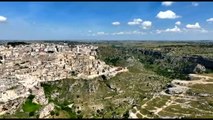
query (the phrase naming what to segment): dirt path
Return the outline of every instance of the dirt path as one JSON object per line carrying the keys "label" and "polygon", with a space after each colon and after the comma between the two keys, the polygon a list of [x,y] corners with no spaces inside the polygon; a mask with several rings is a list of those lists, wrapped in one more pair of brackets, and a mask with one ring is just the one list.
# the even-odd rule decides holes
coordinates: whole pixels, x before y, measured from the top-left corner
{"label": "dirt path", "polygon": [[[165,90],[164,90],[159,93],[154,94],[152,98],[144,103],[141,107],[141,108],[145,109],[145,106],[146,108],[148,102],[152,102],[152,100],[158,97],[160,97],[160,95],[162,95],[171,96],[169,100],[161,107],[160,108],[156,107],[155,108],[157,109],[153,110],[149,110],[152,112],[156,115],[160,117],[159,112],[163,111],[163,110],[171,105],[179,104],[184,106],[185,105],[188,103],[180,103],[175,101],[178,99],[186,99],[190,101],[191,100],[196,100],[192,97],[186,97],[188,96],[184,93],[175,95],[165,93]],[[195,78],[199,78],[200,79],[192,80],[173,80],[171,83],[175,85],[176,88],[177,86],[184,87],[190,87],[191,85],[198,84],[213,84],[213,82],[207,80],[213,79],[213,77],[206,76],[202,75],[194,74],[190,74],[190,76]],[[213,113],[210,111],[206,111],[190,106],[192,108],[198,110],[202,112]],[[147,116],[140,113],[143,117],[147,117]],[[138,112],[139,111],[135,112],[138,113]]]}
{"label": "dirt path", "polygon": [[156,110],[153,111],[155,115],[156,115],[160,116],[157,114],[167,107],[173,104],[174,104],[174,102],[177,98],[173,96],[172,95],[171,99],[166,102],[164,106],[161,107],[156,109]]}
{"label": "dirt path", "polygon": [[144,103],[141,107],[141,108],[145,108],[146,107],[148,102],[152,101],[154,99],[159,96],[158,94],[154,94],[152,98]]}
{"label": "dirt path", "polygon": [[189,76],[197,78],[201,78],[197,80],[174,80],[170,83],[176,84],[174,85],[186,86],[190,86],[196,84],[213,84],[213,82],[208,81],[208,80],[213,79],[213,77],[206,76],[195,74],[190,74]]}
{"label": "dirt path", "polygon": [[130,118],[138,118],[137,115],[138,114],[139,114],[143,117],[141,118],[150,118],[152,117],[148,117],[148,116],[141,113],[137,108],[138,107],[134,107],[132,108],[136,110],[136,113],[133,113],[131,109],[129,113],[130,113]]}

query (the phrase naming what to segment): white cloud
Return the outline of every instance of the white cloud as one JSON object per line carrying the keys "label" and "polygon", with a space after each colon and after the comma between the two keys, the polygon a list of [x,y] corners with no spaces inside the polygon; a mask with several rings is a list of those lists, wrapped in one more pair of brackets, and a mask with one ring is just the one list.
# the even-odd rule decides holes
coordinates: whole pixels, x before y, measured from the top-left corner
{"label": "white cloud", "polygon": [[128,22],[128,25],[139,25],[143,20],[139,18],[135,19],[133,19],[133,21]]}
{"label": "white cloud", "polygon": [[143,29],[147,29],[151,27],[152,26],[152,22],[150,21],[145,21],[142,23]]}
{"label": "white cloud", "polygon": [[197,32],[204,33],[208,33],[209,31],[203,28],[199,29],[189,29],[183,28],[183,31],[186,32]]}
{"label": "white cloud", "polygon": [[186,28],[191,29],[200,29],[201,27],[197,21],[195,24],[188,24],[187,23]]}
{"label": "white cloud", "polygon": [[156,32],[158,34],[159,34],[163,31],[157,29]]}
{"label": "white cloud", "polygon": [[174,24],[179,25],[181,25],[181,23],[182,22],[178,21]]}
{"label": "white cloud", "polygon": [[172,12],[174,11],[168,10],[166,11],[160,11],[157,15],[156,17],[160,19],[174,19],[182,17],[175,14],[177,13]]}
{"label": "white cloud", "polygon": [[120,22],[119,22],[115,21],[117,22],[112,22],[112,25],[116,25],[114,26],[120,25]]}
{"label": "white cloud", "polygon": [[156,33],[159,34],[165,32],[182,32],[182,30],[176,26],[173,28],[168,28],[165,30],[156,30]]}
{"label": "white cloud", "polygon": [[209,22],[213,22],[213,18],[210,18],[205,21]]}
{"label": "white cloud", "polygon": [[135,22],[139,22],[139,23],[143,21],[143,20],[139,18],[137,19],[132,20]]}
{"label": "white cloud", "polygon": [[210,31],[203,29],[201,29],[200,32],[203,33],[208,33]]}
{"label": "white cloud", "polygon": [[87,31],[90,33],[93,31],[89,30]]}
{"label": "white cloud", "polygon": [[97,32],[97,35],[105,35],[107,33],[103,32]]}
{"label": "white cloud", "polygon": [[135,31],[137,30],[133,31],[132,30],[131,34],[140,34],[143,35],[147,33],[140,31]]}
{"label": "white cloud", "polygon": [[192,2],[192,6],[196,6],[194,7],[199,6],[199,3],[195,2]]}
{"label": "white cloud", "polygon": [[166,6],[170,6],[174,3],[170,1],[166,1],[161,3],[163,4],[161,5]]}
{"label": "white cloud", "polygon": [[179,29],[176,25],[175,27],[171,29],[169,28],[166,29],[165,32],[181,32],[180,27]]}
{"label": "white cloud", "polygon": [[0,16],[0,22],[6,22],[7,20],[7,18],[3,16]]}
{"label": "white cloud", "polygon": [[112,33],[112,35],[123,35],[125,33],[123,32],[119,32],[115,33]]}
{"label": "white cloud", "polygon": [[137,35],[142,35],[147,34],[141,31],[138,31],[134,30],[136,31],[132,31],[120,32],[116,32],[111,34],[114,35],[134,35],[132,34]]}

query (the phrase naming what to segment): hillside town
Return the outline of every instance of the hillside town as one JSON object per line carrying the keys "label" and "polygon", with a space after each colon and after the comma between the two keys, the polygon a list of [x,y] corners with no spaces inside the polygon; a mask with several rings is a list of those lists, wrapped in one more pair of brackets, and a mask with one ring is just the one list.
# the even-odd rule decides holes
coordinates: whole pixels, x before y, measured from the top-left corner
{"label": "hillside town", "polygon": [[24,44],[14,46],[6,44],[0,45],[0,83],[0,115],[7,113],[12,114],[25,100],[30,94],[36,95],[33,101],[38,103],[42,105],[47,105],[49,101],[45,98],[44,91],[40,84],[42,82],[54,81],[68,78],[77,79],[84,79],[89,80],[101,76],[105,76],[109,77],[114,76],[118,73],[128,71],[127,68],[116,67],[110,66],[106,64],[102,61],[97,58],[97,51],[98,47],[90,45],[83,44],[79,45],[69,45],[65,43],[60,44],[52,43],[33,43],[29,44]]}

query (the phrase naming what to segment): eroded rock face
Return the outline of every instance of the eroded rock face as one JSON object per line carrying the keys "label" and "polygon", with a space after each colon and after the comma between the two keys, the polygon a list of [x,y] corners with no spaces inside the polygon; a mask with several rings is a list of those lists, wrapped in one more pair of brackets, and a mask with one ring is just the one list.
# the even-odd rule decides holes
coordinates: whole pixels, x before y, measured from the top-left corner
{"label": "eroded rock face", "polygon": [[189,89],[186,85],[188,84],[186,83],[185,83],[179,80],[174,80],[169,84],[167,84],[166,88],[165,93],[170,94],[182,94],[187,93],[185,92]]}
{"label": "eroded rock face", "polygon": [[194,69],[193,72],[196,73],[202,73],[206,71],[206,70],[205,66],[201,65],[202,64],[197,64]]}
{"label": "eroded rock face", "polygon": [[145,49],[139,48],[141,49],[137,49],[138,52],[139,50],[142,54],[147,55],[153,56],[157,58],[163,58],[163,54],[159,51],[155,50],[151,50]]}
{"label": "eroded rock face", "polygon": [[193,55],[195,56],[187,56],[182,58],[185,59],[191,62],[201,64],[207,68],[209,69],[213,69],[213,60],[208,58],[205,58],[201,56]]}
{"label": "eroded rock face", "polygon": [[44,107],[40,112],[39,118],[49,118],[51,110],[52,111],[53,111],[55,106],[54,103],[50,103]]}
{"label": "eroded rock face", "polygon": [[36,86],[31,89],[32,91],[32,95],[35,95],[35,99],[34,97],[33,102],[39,104],[44,105],[48,104],[48,101],[45,97],[44,91],[42,86],[41,88],[41,85],[38,86]]}
{"label": "eroded rock face", "polygon": [[24,101],[26,99],[22,98],[17,98],[17,99],[5,102],[6,103],[1,103],[0,106],[0,115],[2,115],[6,113],[12,114],[15,113],[16,109],[20,107]]}
{"label": "eroded rock face", "polygon": [[182,86],[176,86],[174,87],[168,88],[165,92],[169,94],[180,94],[185,93],[188,89],[188,87]]}

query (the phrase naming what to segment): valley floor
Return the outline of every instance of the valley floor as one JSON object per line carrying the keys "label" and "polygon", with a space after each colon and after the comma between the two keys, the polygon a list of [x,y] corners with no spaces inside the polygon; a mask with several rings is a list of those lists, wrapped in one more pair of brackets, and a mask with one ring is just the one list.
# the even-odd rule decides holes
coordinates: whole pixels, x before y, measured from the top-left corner
{"label": "valley floor", "polygon": [[[140,106],[135,107],[131,110],[130,111],[130,118],[151,118],[155,117],[164,118],[200,118],[198,117],[205,118],[212,118],[213,116],[213,101],[212,94],[213,96],[213,91],[207,91],[207,90],[212,88],[213,86],[213,77],[212,77],[205,75],[194,74],[190,74],[191,78],[193,78],[189,81],[190,80],[174,80],[170,83],[173,83],[174,87],[175,87],[179,86],[189,88],[187,89],[186,89],[180,93],[176,94],[172,93],[173,94],[166,93],[165,90],[161,91],[160,93],[156,93],[153,97]],[[191,95],[186,91],[193,91],[193,93],[197,93],[195,95]]]}

